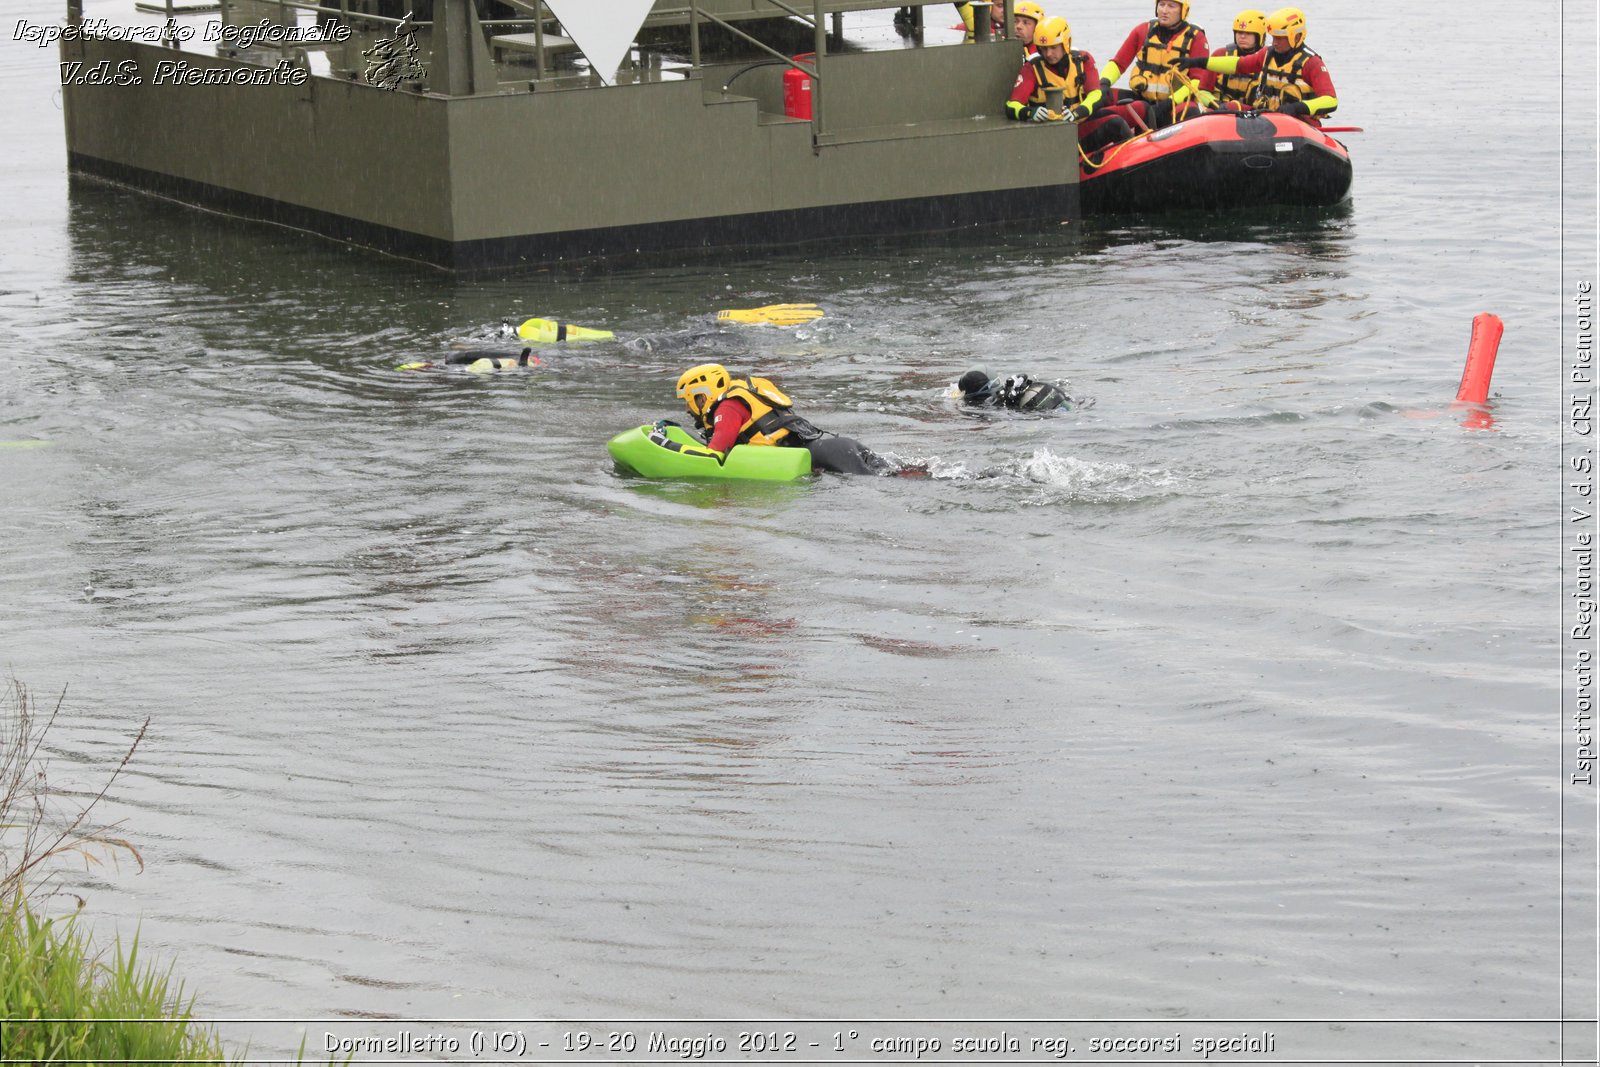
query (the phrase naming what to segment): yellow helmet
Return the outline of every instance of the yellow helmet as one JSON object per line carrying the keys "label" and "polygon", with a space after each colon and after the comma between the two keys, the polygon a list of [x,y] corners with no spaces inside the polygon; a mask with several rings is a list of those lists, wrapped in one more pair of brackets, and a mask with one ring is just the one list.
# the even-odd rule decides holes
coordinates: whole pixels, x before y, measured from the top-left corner
{"label": "yellow helmet", "polygon": [[[1188,19],[1190,8],[1189,0],[1175,0],[1180,10],[1179,21],[1185,21]],[[1157,6],[1162,0],[1156,0]]]}
{"label": "yellow helmet", "polygon": [[1044,7],[1032,0],[1017,0],[1013,6],[1014,15],[1028,17],[1034,19],[1036,23],[1044,21],[1045,17]]}
{"label": "yellow helmet", "polygon": [[1266,14],[1260,10],[1250,9],[1239,12],[1232,26],[1234,32],[1255,33],[1258,38],[1258,43],[1264,42],[1266,31]]}
{"label": "yellow helmet", "polygon": [[1275,37],[1287,37],[1291,47],[1298,47],[1304,42],[1306,35],[1306,18],[1303,12],[1296,8],[1283,8],[1272,13],[1266,20],[1266,30],[1269,35]]}
{"label": "yellow helmet", "polygon": [[725,392],[730,382],[730,374],[721,364],[708,363],[693,367],[684,372],[677,381],[676,392],[677,397],[684,400],[687,411],[699,420],[703,421],[713,402]]}
{"label": "yellow helmet", "polygon": [[1041,51],[1047,46],[1060,45],[1069,50],[1071,46],[1071,30],[1066,18],[1055,16],[1046,19],[1036,27],[1034,38],[1034,47]]}

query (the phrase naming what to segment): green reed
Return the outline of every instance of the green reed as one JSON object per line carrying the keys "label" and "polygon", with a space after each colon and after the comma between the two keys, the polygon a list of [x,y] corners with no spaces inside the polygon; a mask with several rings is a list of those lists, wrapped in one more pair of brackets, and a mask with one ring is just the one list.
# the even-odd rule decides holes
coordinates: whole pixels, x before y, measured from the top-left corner
{"label": "green reed", "polygon": [[40,919],[20,895],[12,898],[0,914],[0,1026],[5,1033],[0,1058],[38,1063],[73,1061],[108,1063],[129,1061],[239,1063],[243,1058],[228,1058],[216,1033],[192,1021],[192,999],[184,1000],[182,983],[174,983],[170,967],[163,972],[140,959],[137,936],[125,949],[120,938],[109,961],[93,951],[87,936],[77,929],[76,918]]}
{"label": "green reed", "polygon": [[47,714],[38,714],[29,689],[14,679],[0,697],[0,1061],[34,1063],[245,1063],[244,1055],[228,1057],[216,1032],[192,1019],[193,998],[186,999],[169,966],[163,970],[140,957],[137,935],[125,949],[120,937],[110,958],[95,949],[74,915],[44,918],[35,903],[70,895],[80,912],[86,901],[55,887],[63,862],[81,862],[88,866],[129,857],[143,869],[143,857],[116,827],[93,824],[91,813],[133,756],[148,727],[148,719],[99,790],[88,797],[51,788],[43,742],[61,707],[59,699]]}

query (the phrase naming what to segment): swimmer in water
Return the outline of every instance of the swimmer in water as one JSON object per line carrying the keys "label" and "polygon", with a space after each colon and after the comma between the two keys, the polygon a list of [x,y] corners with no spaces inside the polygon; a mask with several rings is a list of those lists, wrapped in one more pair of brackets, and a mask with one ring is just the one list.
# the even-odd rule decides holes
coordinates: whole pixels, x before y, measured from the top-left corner
{"label": "swimmer in water", "polygon": [[1071,400],[1056,384],[1034,379],[1024,374],[1009,375],[1003,379],[992,378],[980,368],[967,371],[952,387],[949,395],[969,406],[999,408],[1021,412],[1036,413],[1049,411],[1066,406]]}

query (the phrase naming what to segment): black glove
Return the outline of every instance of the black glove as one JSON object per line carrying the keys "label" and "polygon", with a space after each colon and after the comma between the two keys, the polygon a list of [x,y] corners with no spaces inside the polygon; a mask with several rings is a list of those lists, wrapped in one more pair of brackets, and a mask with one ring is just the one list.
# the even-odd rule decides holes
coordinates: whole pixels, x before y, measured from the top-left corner
{"label": "black glove", "polygon": [[1310,108],[1300,100],[1289,100],[1281,103],[1278,109],[1280,113],[1301,118],[1306,118],[1310,116]]}
{"label": "black glove", "polygon": [[1194,69],[1207,67],[1210,57],[1202,56],[1185,55],[1172,60],[1170,66],[1182,69]]}
{"label": "black glove", "polygon": [[1087,107],[1081,104],[1070,108],[1067,112],[1067,121],[1074,123],[1082,122],[1090,116],[1091,110]]}
{"label": "black glove", "polygon": [[1107,79],[1103,77],[1099,80],[1099,88],[1102,93],[1102,98],[1109,102],[1113,92],[1112,83]]}

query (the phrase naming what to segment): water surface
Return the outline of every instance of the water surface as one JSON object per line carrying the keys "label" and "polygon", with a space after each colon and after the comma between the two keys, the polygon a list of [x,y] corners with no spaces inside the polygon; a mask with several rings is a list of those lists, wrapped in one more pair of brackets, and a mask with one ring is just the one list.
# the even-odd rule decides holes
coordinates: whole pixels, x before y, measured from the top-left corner
{"label": "water surface", "polygon": [[[147,715],[151,733],[104,806],[143,851],[147,867],[72,875],[96,929],[176,958],[203,1015],[275,1018],[720,1018],[1526,1019],[1559,1013],[1560,578],[1561,254],[1592,272],[1594,123],[1569,114],[1565,138],[1543,92],[1418,94],[1416,65],[1379,40],[1436,12],[1328,0],[1311,25],[1338,83],[1357,173],[1353,200],[1331,211],[1038,224],[811,254],[755,253],[725,262],[458,279],[302,235],[205,214],[66,174],[51,54],[7,40],[11,151],[0,267],[0,436],[51,445],[3,452],[4,665],[41,694],[69,688],[51,778],[95,785]],[[774,376],[819,424],[935,470],[932,480],[822,480],[797,486],[644,483],[618,475],[601,446],[618,429],[672,413],[676,374],[709,358]],[[551,351],[531,374],[396,374],[393,367],[534,314],[615,329],[619,342]],[[1503,70],[1547,69],[1547,41],[1526,31],[1566,15],[1574,43],[1595,39],[1593,10],[1491,2],[1451,22],[1461,53],[1490,50]],[[1049,419],[971,418],[941,399],[943,386],[973,365],[1060,379],[1083,404]],[[1489,431],[1450,411],[1474,313],[1505,318]],[[716,328],[715,309],[815,300],[828,316],[799,330]],[[1073,13],[1076,40],[1104,61],[1141,11]],[[232,1025],[260,1051],[282,1051],[279,1031]],[[24,0],[11,17],[56,21],[56,5]],[[1420,1055],[1373,1038],[1367,1055]]]}

